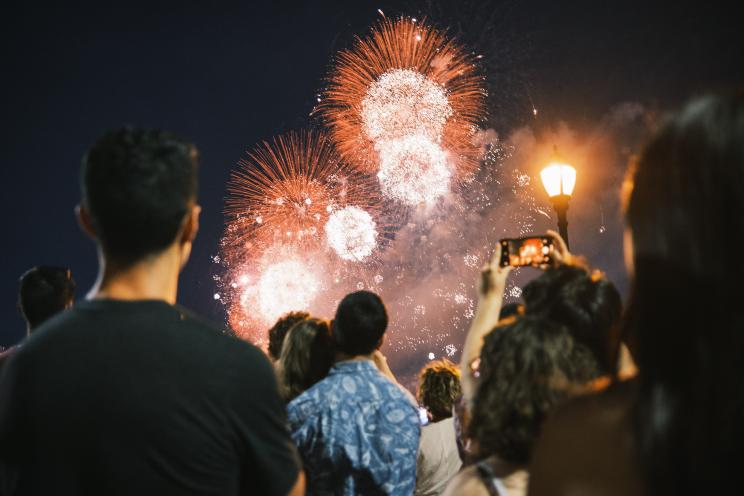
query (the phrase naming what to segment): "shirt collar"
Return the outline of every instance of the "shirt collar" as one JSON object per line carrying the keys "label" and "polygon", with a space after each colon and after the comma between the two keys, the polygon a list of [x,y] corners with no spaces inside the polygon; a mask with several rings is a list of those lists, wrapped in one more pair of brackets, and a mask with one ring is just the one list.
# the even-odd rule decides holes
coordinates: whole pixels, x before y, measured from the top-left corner
{"label": "shirt collar", "polygon": [[329,372],[329,375],[342,374],[351,374],[377,372],[378,370],[372,361],[364,359],[365,360],[349,360],[336,363]]}

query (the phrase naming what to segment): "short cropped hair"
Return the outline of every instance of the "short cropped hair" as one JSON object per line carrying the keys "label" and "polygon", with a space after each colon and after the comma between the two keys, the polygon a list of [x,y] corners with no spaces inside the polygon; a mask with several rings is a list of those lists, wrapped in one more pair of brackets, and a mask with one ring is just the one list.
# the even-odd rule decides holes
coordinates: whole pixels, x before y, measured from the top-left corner
{"label": "short cropped hair", "polygon": [[332,324],[333,336],[339,351],[351,356],[366,355],[371,353],[379,346],[388,325],[388,316],[384,305],[380,297],[370,291],[357,291],[346,296],[339,304]]}
{"label": "short cropped hair", "polygon": [[310,318],[310,313],[298,311],[296,312],[290,312],[282,315],[268,331],[268,355],[274,360],[278,360],[281,354],[282,346],[288,331],[297,323]]}
{"label": "short cropped hair", "polygon": [[441,420],[452,416],[452,407],[462,394],[459,368],[447,359],[430,362],[422,368],[419,377],[419,382],[417,394],[417,399],[422,406],[426,408],[435,420]]}
{"label": "short cropped hair", "polygon": [[75,282],[68,268],[48,266],[38,266],[27,271],[20,277],[19,302],[19,307],[32,330],[68,306],[74,301],[75,287]]}
{"label": "short cropped hair", "polygon": [[83,203],[89,214],[104,252],[119,264],[128,265],[161,251],[173,243],[191,206],[195,202],[197,191],[197,151],[193,145],[169,133],[159,130],[124,128],[104,134],[97,140],[84,157],[81,172],[81,184]]}

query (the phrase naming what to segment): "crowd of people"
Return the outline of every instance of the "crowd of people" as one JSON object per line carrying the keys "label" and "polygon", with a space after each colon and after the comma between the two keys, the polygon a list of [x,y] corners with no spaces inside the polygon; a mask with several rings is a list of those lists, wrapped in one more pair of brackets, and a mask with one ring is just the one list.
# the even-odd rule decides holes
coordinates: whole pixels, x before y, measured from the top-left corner
{"label": "crowd of people", "polygon": [[737,255],[744,233],[740,215],[744,204],[744,93],[700,97],[666,120],[635,159],[622,186],[626,224],[624,253],[633,288],[625,310],[615,285],[569,250],[556,232],[551,260],[524,289],[521,304],[502,305],[510,267],[501,267],[499,247],[478,276],[478,305],[464,340],[460,362],[432,361],[421,370],[415,396],[398,382],[382,351],[389,322],[384,301],[374,293],[359,290],[343,298],[331,319],[297,310],[282,317],[268,332],[267,353],[202,320],[176,304],[179,273],[189,257],[199,225],[196,148],[167,132],[126,128],[103,135],[85,155],[81,172],[82,200],[77,210],[80,227],[97,243],[100,269],[94,288],[74,304],[75,284],[68,268],[35,267],[21,277],[19,308],[28,323],[29,337],[0,356],[0,495],[66,494],[454,495],[715,494],[739,488],[738,449],[744,438],[744,384],[738,370],[744,353],[744,319],[738,309],[742,265]]}

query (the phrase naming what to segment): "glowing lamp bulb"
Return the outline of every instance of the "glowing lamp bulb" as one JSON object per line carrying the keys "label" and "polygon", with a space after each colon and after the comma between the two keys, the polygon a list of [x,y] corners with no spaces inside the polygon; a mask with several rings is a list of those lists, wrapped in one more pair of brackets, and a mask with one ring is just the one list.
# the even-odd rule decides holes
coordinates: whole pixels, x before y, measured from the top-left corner
{"label": "glowing lamp bulb", "polygon": [[571,196],[575,186],[576,180],[576,172],[575,168],[568,164],[557,162],[552,162],[541,171],[541,179],[544,187],[549,197],[564,196]]}

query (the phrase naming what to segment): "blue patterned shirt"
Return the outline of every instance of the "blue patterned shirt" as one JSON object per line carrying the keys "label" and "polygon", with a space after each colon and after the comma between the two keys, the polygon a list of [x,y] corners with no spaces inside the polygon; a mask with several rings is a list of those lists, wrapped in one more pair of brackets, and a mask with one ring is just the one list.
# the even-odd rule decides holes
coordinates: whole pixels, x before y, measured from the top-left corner
{"label": "blue patterned shirt", "polygon": [[308,479],[308,494],[317,496],[334,495],[412,495],[415,487],[417,454],[420,432],[418,412],[399,387],[383,376],[370,360],[337,362],[326,378],[289,403],[288,417],[293,439],[302,457]]}

